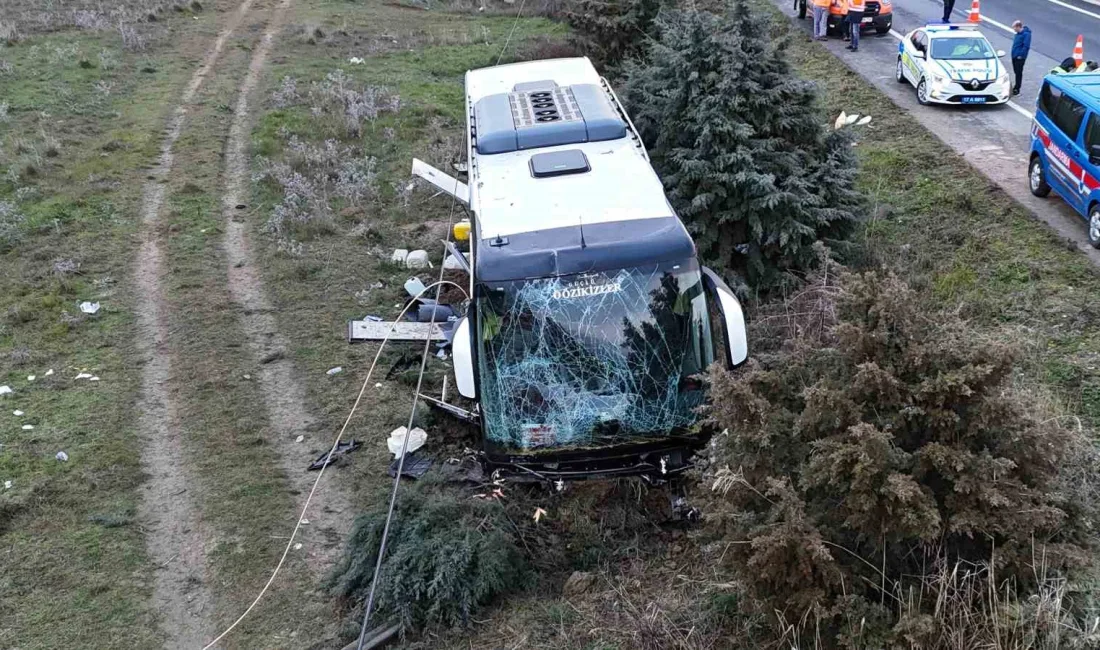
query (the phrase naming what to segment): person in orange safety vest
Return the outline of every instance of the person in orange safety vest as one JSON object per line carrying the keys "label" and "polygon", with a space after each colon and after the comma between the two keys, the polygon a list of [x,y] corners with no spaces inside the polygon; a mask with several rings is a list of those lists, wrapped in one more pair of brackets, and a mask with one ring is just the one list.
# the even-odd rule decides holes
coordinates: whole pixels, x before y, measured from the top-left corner
{"label": "person in orange safety vest", "polygon": [[866,8],[866,0],[846,0],[848,5],[847,21],[849,30],[850,43],[846,49],[853,51],[858,51],[859,42],[862,22]]}
{"label": "person in orange safety vest", "polygon": [[829,12],[831,0],[813,0],[813,14],[814,36],[816,40],[827,40],[827,36]]}

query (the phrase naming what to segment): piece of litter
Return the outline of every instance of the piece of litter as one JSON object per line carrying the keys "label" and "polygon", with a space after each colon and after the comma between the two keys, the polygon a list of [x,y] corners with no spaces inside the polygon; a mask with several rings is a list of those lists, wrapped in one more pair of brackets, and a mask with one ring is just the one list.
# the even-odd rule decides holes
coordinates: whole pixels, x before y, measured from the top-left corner
{"label": "piece of litter", "polygon": [[100,381],[100,378],[97,376],[93,376],[89,378],[89,381],[94,382]]}
{"label": "piece of litter", "polygon": [[[410,433],[403,425],[392,431],[387,441],[387,445],[390,452],[395,458],[400,458],[402,451],[402,447],[405,446],[405,452],[410,453],[415,451],[424,445],[428,436],[422,428],[413,428]],[[408,434],[408,441],[406,446],[405,439]]]}
{"label": "piece of litter", "polygon": [[335,449],[331,450],[331,454],[327,451],[320,454],[317,458],[308,468],[309,471],[319,470],[331,463],[335,462],[341,457],[361,447],[361,443],[355,439],[348,442],[342,442],[337,445]]}
{"label": "piece of litter", "polygon": [[[402,476],[414,479],[419,479],[432,467],[432,459],[427,457],[420,456],[417,452],[407,454],[402,469]],[[396,477],[397,472],[400,459],[394,459],[389,467],[388,471],[389,477]]]}
{"label": "piece of litter", "polygon": [[853,114],[848,116],[846,120],[846,125],[850,125],[856,122],[859,118],[860,117],[858,113],[857,114]]}
{"label": "piece of litter", "polygon": [[443,268],[447,270],[464,270],[465,268],[463,265],[455,256],[448,254],[444,260],[443,264]]}
{"label": "piece of litter", "polygon": [[391,255],[391,262],[398,264],[404,265],[409,253],[409,249],[395,249]]}
{"label": "piece of litter", "polygon": [[302,548],[303,544],[301,543],[296,543],[294,546],[294,550],[299,550]]}
{"label": "piece of litter", "polygon": [[375,315],[366,315],[363,320],[374,322],[383,322],[383,318],[379,316]]}
{"label": "piece of litter", "polygon": [[75,380],[84,379],[89,379],[94,376],[93,375],[86,373],[81,372],[75,377],[74,378]]}
{"label": "piece of litter", "polygon": [[303,442],[304,438],[304,436],[303,435],[299,435],[295,440],[296,443],[300,443]]}
{"label": "piece of litter", "polygon": [[13,485],[12,481],[7,479],[4,483],[4,488],[7,489],[11,489]]}
{"label": "piece of litter", "polygon": [[861,125],[859,126],[865,125],[871,122],[872,121],[872,117],[868,115],[869,116],[865,116],[857,122],[857,125]]}
{"label": "piece of litter", "polygon": [[309,525],[309,523],[310,523],[308,519],[302,519],[300,523],[302,524],[300,525]]}
{"label": "piece of litter", "polygon": [[28,424],[22,426],[22,430],[29,431],[34,429],[33,425]]}
{"label": "piece of litter", "polygon": [[349,63],[356,65],[362,64],[364,63],[364,59],[359,57],[352,57],[349,59]]}
{"label": "piece of litter", "polygon": [[424,250],[415,250],[409,252],[408,256],[406,257],[405,264],[407,268],[413,269],[432,268],[428,253]]}
{"label": "piece of litter", "polygon": [[11,386],[3,385],[5,386],[0,386],[0,395],[10,394],[14,392],[13,391],[10,387]]}
{"label": "piece of litter", "polygon": [[251,379],[251,375],[250,374],[247,374],[243,375],[243,377],[244,379],[249,380]]}
{"label": "piece of litter", "polygon": [[537,507],[534,513],[533,518],[536,523],[538,523],[542,517],[547,515],[547,511],[541,508],[542,507]]}
{"label": "piece of litter", "polygon": [[342,372],[343,368],[338,366],[330,369],[325,373],[329,376],[333,376]]}
{"label": "piece of litter", "polygon": [[100,309],[100,303],[96,302],[94,303],[87,301],[80,303],[79,307],[82,312],[86,314],[96,314]]}
{"label": "piece of litter", "polygon": [[67,453],[63,451],[58,451],[55,457],[58,461],[65,462],[69,460]]}
{"label": "piece of litter", "polygon": [[421,280],[417,277],[410,277],[404,284],[404,288],[410,297],[417,297],[424,292],[425,286]]}
{"label": "piece of litter", "polygon": [[375,388],[380,388],[384,385],[381,383],[376,383],[375,386]]}
{"label": "piece of litter", "polygon": [[21,410],[14,410],[13,413],[14,416],[23,416],[24,414],[25,413]]}
{"label": "piece of litter", "polygon": [[834,123],[834,129],[838,130],[845,125],[847,120],[847,116],[846,112],[842,111],[837,118]]}
{"label": "piece of litter", "polygon": [[34,375],[28,375],[27,377],[27,381],[29,382],[33,382],[36,380],[36,376]]}
{"label": "piece of litter", "polygon": [[52,369],[48,369],[44,374],[44,376],[48,377],[53,375],[54,374],[54,370]]}

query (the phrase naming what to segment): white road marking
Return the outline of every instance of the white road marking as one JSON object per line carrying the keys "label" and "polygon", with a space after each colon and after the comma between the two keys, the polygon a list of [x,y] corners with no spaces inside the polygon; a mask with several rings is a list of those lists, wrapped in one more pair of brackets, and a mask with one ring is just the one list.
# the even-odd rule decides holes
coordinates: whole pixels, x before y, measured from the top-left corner
{"label": "white road marking", "polygon": [[[1091,17],[1100,20],[1100,14],[1092,12],[1059,0],[1047,0],[1051,3]],[[1100,6],[1100,1],[1094,0],[1082,0],[1095,5]]]}
{"label": "white road marking", "polygon": [[[1015,111],[1029,120],[1034,119],[1034,114],[1011,100],[1007,102],[1007,106]],[[904,36],[892,28],[889,33],[899,41],[904,41]]]}

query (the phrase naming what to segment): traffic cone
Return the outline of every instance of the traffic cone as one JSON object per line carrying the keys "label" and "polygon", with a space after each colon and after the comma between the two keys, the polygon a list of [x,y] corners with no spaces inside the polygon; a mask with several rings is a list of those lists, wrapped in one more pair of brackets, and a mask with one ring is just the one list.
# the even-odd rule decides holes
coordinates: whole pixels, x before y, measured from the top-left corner
{"label": "traffic cone", "polygon": [[970,9],[968,18],[968,22],[975,23],[981,23],[980,8],[980,4],[979,0],[972,0],[971,8]]}
{"label": "traffic cone", "polygon": [[1083,44],[1083,35],[1078,35],[1076,43],[1073,52],[1073,57],[1075,65],[1079,66],[1084,63]]}

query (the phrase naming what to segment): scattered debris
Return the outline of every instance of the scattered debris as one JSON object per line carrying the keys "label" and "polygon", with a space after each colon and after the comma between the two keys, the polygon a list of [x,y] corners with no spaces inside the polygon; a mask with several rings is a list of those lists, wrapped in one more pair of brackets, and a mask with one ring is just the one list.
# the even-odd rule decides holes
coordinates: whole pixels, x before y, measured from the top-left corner
{"label": "scattered debris", "polygon": [[11,386],[3,385],[5,386],[0,386],[0,395],[10,394],[14,392],[10,387]]}
{"label": "scattered debris", "polygon": [[24,415],[24,411],[20,410],[15,410],[12,412],[14,416],[22,416]]}
{"label": "scattered debris", "polygon": [[834,122],[834,130],[838,130],[846,124],[847,116],[846,112],[842,111],[841,112]]}
{"label": "scattered debris", "polygon": [[409,249],[395,249],[391,256],[391,261],[397,264],[404,265],[409,254]]}
{"label": "scattered debris", "polygon": [[443,263],[443,268],[447,270],[460,270],[469,271],[469,264],[462,262],[452,254],[448,254]]}
{"label": "scattered debris", "polygon": [[308,519],[302,519],[300,523],[302,524],[300,525],[309,525],[310,523]]}
{"label": "scattered debris", "polygon": [[563,588],[563,595],[568,596],[576,596],[586,591],[592,586],[595,581],[595,575],[588,572],[574,571],[567,580]]}
{"label": "scattered debris", "polygon": [[244,374],[242,379],[249,380],[251,379],[251,375],[249,374]]}
{"label": "scattered debris", "polygon": [[396,458],[400,458],[406,435],[408,435],[408,442],[405,448],[406,453],[411,453],[423,446],[427,438],[427,434],[423,429],[416,427],[409,432],[406,427],[402,426],[392,431],[387,441],[388,448],[391,454]]}
{"label": "scattered debris", "polygon": [[363,320],[367,321],[376,322],[381,322],[384,320],[382,317],[374,315],[366,315]]}
{"label": "scattered debris", "polygon": [[58,451],[55,457],[58,461],[62,462],[66,462],[70,459],[66,452],[62,451]]}
{"label": "scattered debris", "polygon": [[4,483],[4,488],[6,489],[10,489],[14,486],[11,480],[6,480]]}
{"label": "scattered debris", "polygon": [[86,301],[81,303],[80,303],[79,307],[82,312],[86,314],[93,315],[97,313],[100,309],[100,303],[96,302],[95,303]]}
{"label": "scattered debris", "polygon": [[[432,467],[432,459],[414,452],[408,454],[401,471],[402,476],[414,479],[419,479]],[[388,472],[390,477],[396,477],[397,472],[400,459],[395,458],[391,463]]]}
{"label": "scattered debris", "polygon": [[547,511],[540,507],[536,507],[535,511],[533,515],[533,518],[536,523],[539,523],[541,518],[548,515]]}
{"label": "scattered debris", "polygon": [[359,65],[364,63],[366,61],[362,58],[358,57],[351,57],[348,62],[354,65]]}
{"label": "scattered debris", "polygon": [[333,376],[342,372],[343,371],[342,367],[337,366],[328,370],[326,373],[329,376]]}
{"label": "scattered debris", "polygon": [[414,269],[433,268],[427,251],[421,249],[421,250],[410,251],[405,261],[406,268]]}
{"label": "scattered debris", "polygon": [[467,482],[481,484],[485,482],[486,478],[482,464],[471,453],[461,458],[450,458],[443,464],[440,471],[445,480],[459,482]]}
{"label": "scattered debris", "polygon": [[36,375],[28,375],[27,377],[27,381],[30,382],[34,382],[36,379]]}
{"label": "scattered debris", "polygon": [[294,546],[294,550],[301,550],[301,549],[303,545],[302,543],[296,543]]}
{"label": "scattered debris", "polygon": [[22,430],[27,431],[33,430],[35,426],[28,424],[22,426]]}
{"label": "scattered debris", "polygon": [[381,383],[376,383],[375,386],[375,388],[380,388],[384,385]]}
{"label": "scattered debris", "polygon": [[307,469],[311,471],[319,470],[326,466],[335,462],[341,457],[361,447],[361,442],[352,439],[351,441],[339,443],[330,456],[328,451],[323,452],[317,458]]}
{"label": "scattered debris", "polygon": [[416,317],[417,322],[424,323],[440,323],[451,320],[457,320],[457,316],[453,308],[447,305],[442,305],[431,303],[419,305],[417,312]]}
{"label": "scattered debris", "polygon": [[415,298],[419,296],[426,288],[424,284],[419,278],[414,276],[409,278],[405,283],[404,287],[409,296]]}
{"label": "scattered debris", "polygon": [[868,115],[869,116],[865,116],[856,123],[859,126],[867,125],[868,124],[872,121],[872,117]]}
{"label": "scattered debris", "polygon": [[54,370],[52,369],[48,369],[44,374],[44,376],[48,377],[53,375],[54,374]]}
{"label": "scattered debris", "polygon": [[439,341],[445,341],[447,337],[444,330],[445,322],[427,323],[400,321],[395,323],[382,321],[348,321],[348,339],[349,343],[386,340],[395,341],[422,341],[429,339]]}
{"label": "scattered debris", "polygon": [[300,435],[296,437],[295,441],[296,443],[300,443],[303,442],[304,438],[304,435]]}
{"label": "scattered debris", "polygon": [[90,379],[94,376],[88,373],[80,372],[75,378],[74,376],[74,380],[85,379]]}
{"label": "scattered debris", "polygon": [[90,383],[91,382],[96,382],[100,381],[100,378],[97,376],[93,376],[89,378]]}
{"label": "scattered debris", "polygon": [[485,493],[477,494],[473,495],[473,498],[486,499],[503,499],[504,495],[501,488],[495,488],[489,493]]}

